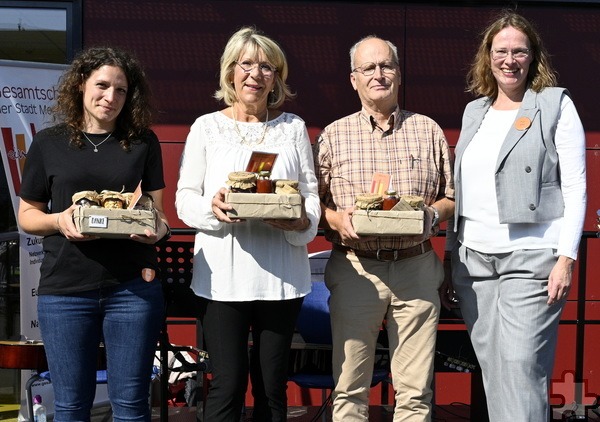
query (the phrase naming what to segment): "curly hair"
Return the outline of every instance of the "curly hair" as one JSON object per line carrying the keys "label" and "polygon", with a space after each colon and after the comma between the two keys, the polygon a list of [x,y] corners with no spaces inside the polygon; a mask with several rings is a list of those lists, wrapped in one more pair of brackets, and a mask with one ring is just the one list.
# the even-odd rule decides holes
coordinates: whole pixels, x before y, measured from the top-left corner
{"label": "curly hair", "polygon": [[220,89],[215,92],[214,97],[218,100],[222,100],[226,105],[231,106],[237,101],[235,90],[232,83],[234,68],[242,53],[246,52],[258,56],[259,52],[263,52],[269,63],[273,64],[276,68],[276,72],[274,73],[275,81],[273,92],[269,93],[267,107],[278,108],[288,99],[294,98],[295,94],[292,93],[286,82],[288,75],[288,63],[284,52],[280,46],[273,40],[265,35],[257,29],[252,27],[243,27],[232,35],[227,44],[220,60],[220,74],[219,81]]}
{"label": "curly hair", "polygon": [[69,130],[70,143],[80,148],[84,144],[81,131],[84,126],[84,111],[82,86],[93,72],[106,65],[119,67],[125,74],[128,85],[125,103],[116,120],[115,135],[120,138],[120,143],[124,150],[128,150],[132,141],[148,130],[151,124],[152,112],[150,102],[151,95],[144,71],[138,61],[129,53],[121,49],[112,47],[94,47],[81,51],[60,78],[57,99],[55,104],[52,108],[55,121],[59,121],[65,124]]}
{"label": "curly hair", "polygon": [[513,11],[505,11],[482,32],[482,39],[467,75],[467,91],[477,95],[483,95],[495,100],[498,94],[498,87],[491,68],[491,57],[490,53],[493,39],[499,32],[508,27],[514,28],[526,35],[529,41],[531,53],[533,58],[527,77],[527,86],[538,93],[546,87],[556,86],[557,82],[556,72],[552,67],[549,54],[544,47],[540,34],[528,20]]}

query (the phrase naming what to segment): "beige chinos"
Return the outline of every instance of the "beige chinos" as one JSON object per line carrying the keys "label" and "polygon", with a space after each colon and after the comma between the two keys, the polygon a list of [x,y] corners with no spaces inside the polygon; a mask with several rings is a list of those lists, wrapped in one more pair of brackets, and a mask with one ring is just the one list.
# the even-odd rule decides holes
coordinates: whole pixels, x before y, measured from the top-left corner
{"label": "beige chinos", "polygon": [[416,422],[430,421],[435,344],[440,307],[438,291],[444,276],[443,266],[434,251],[398,261],[382,261],[359,257],[334,250],[326,266],[325,281],[331,292],[330,307],[333,338],[333,364],[336,387],[333,393],[334,421],[352,422],[368,420],[368,399],[372,374],[374,366],[376,343],[382,323],[385,318],[389,341],[392,381],[394,386],[396,407],[393,422],[407,421]]}

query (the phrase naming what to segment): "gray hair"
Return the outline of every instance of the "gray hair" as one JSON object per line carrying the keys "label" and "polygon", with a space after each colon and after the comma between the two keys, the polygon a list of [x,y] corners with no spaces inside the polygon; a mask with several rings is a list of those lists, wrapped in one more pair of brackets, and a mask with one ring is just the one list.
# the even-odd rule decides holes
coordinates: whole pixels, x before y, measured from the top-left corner
{"label": "gray hair", "polygon": [[[355,70],[355,54],[357,49],[359,45],[365,41],[372,39],[382,39],[374,35],[369,35],[364,37],[354,44],[349,51],[351,71]],[[398,56],[397,47],[391,42],[387,40],[383,40],[388,46],[392,52],[394,62],[399,65],[399,60]]]}

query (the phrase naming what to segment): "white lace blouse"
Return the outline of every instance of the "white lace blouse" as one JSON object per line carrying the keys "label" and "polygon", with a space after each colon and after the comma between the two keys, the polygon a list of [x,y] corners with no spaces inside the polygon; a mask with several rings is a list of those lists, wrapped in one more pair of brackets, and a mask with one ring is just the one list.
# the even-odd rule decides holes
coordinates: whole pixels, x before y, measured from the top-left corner
{"label": "white lace blouse", "polygon": [[[194,249],[194,266],[192,288],[198,296],[220,301],[281,300],[302,297],[310,291],[311,278],[306,245],[315,237],[320,216],[320,209],[310,141],[304,121],[294,114],[285,113],[267,122],[268,126],[261,143],[265,122],[253,123],[237,122],[239,134],[234,125],[234,121],[221,112],[214,112],[198,118],[191,127],[182,157],[176,195],[176,207],[179,218],[197,231]],[[250,220],[234,224],[219,222],[212,213],[211,201],[216,192],[224,186],[230,172],[244,171],[253,151],[274,152],[279,154],[272,170],[272,178],[298,180],[301,193],[304,197],[307,214],[311,222],[310,228],[303,232],[285,231],[274,228],[259,220]]]}

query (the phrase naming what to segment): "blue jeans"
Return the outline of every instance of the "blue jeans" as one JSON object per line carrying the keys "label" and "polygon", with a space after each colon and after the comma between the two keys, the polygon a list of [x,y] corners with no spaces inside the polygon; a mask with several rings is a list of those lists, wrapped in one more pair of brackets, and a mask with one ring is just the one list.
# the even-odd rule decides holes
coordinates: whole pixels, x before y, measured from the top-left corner
{"label": "blue jeans", "polygon": [[104,341],[107,363],[108,389],[114,421],[151,421],[151,414],[149,404],[149,386],[158,336],[164,320],[164,304],[161,285],[159,279],[149,282],[137,278],[116,286],[70,295],[43,295],[38,297],[38,316],[55,395],[55,422],[89,421],[95,395],[99,342]]}

